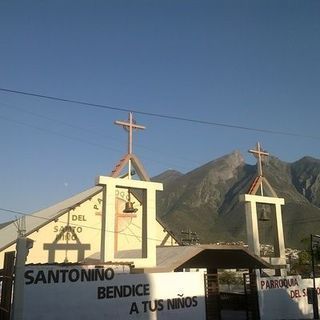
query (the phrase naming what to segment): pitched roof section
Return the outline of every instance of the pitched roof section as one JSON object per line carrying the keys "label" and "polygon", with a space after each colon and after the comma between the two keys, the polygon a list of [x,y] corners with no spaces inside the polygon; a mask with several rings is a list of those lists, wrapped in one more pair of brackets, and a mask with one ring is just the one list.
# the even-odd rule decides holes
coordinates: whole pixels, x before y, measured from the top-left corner
{"label": "pitched roof section", "polygon": [[[78,206],[87,200],[99,193],[103,188],[99,186],[96,186],[69,198],[50,207],[33,213],[25,216],[26,228],[26,236],[59,217],[73,208]],[[17,228],[13,222],[1,229],[0,246],[0,251],[8,247],[16,242],[17,234]]]}
{"label": "pitched roof section", "polygon": [[257,195],[258,191],[262,188],[260,187],[263,186],[263,191],[265,196],[269,196],[277,198],[278,197],[276,193],[266,178],[267,177],[261,176],[257,176],[253,181],[249,189],[248,194]]}
{"label": "pitched roof section", "polygon": [[248,193],[248,194],[257,195],[260,189],[260,193],[259,195],[263,196],[263,195],[277,198],[277,194],[276,193],[266,178],[263,174],[263,160],[264,158],[269,156],[269,153],[261,148],[261,146],[259,142],[257,142],[256,149],[252,149],[247,152],[252,153],[257,160],[257,172],[258,174],[250,186]]}
{"label": "pitched roof section", "polygon": [[0,229],[4,228],[5,227],[14,221],[6,221],[8,222],[4,222],[0,224]]}
{"label": "pitched roof section", "polygon": [[150,178],[147,173],[139,159],[133,154],[128,154],[118,162],[111,173],[111,177],[115,178],[119,177],[123,169],[127,166],[130,160],[132,164],[138,175],[141,180],[146,181],[150,181]]}
{"label": "pitched roof section", "polygon": [[[103,190],[101,186],[96,186],[91,188],[69,198],[52,206],[44,209],[25,216],[26,226],[26,237],[32,233],[45,225],[58,218],[73,208],[77,207],[87,200],[93,197]],[[1,251],[15,243],[17,238],[17,229],[15,225],[14,220],[0,225],[1,232],[0,243],[0,251]],[[157,222],[161,224],[166,232],[167,232],[177,241],[175,236],[160,222],[157,217]]]}
{"label": "pitched roof section", "polygon": [[239,246],[204,245],[195,245],[193,246],[171,246],[157,247],[157,267],[143,270],[146,272],[166,272],[177,271],[184,268],[212,268],[216,269],[233,268],[246,268],[250,269],[269,268],[274,268],[261,258],[250,253],[246,248]]}

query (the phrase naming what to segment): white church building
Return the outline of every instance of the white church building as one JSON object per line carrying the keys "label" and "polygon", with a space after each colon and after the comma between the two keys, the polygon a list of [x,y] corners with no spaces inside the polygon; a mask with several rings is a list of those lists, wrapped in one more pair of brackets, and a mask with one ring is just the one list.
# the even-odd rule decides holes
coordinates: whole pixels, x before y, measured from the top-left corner
{"label": "white church building", "polygon": [[[292,296],[291,290],[300,290],[301,286],[310,286],[309,282],[304,284],[301,279],[287,277],[285,269],[285,257],[281,207],[285,200],[278,197],[262,173],[262,157],[267,155],[259,146],[251,152],[258,158],[258,174],[247,194],[239,196],[244,205],[247,228],[248,248],[240,246],[206,245],[180,246],[177,238],[156,218],[156,193],[162,191],[163,185],[157,182],[152,182],[142,164],[132,150],[133,131],[145,128],[135,123],[131,112],[128,120],[114,122],[126,129],[128,136],[128,150],[109,175],[97,177],[93,187],[50,207],[26,216],[19,222],[20,237],[27,238],[30,246],[23,269],[22,279],[13,298],[13,319],[60,319],[62,314],[70,319],[172,319],[221,319],[218,279],[218,269],[248,269],[247,295],[247,315],[254,319],[292,319],[296,315],[301,318],[309,319],[313,311],[302,288],[301,297]],[[262,257],[260,249],[258,216],[262,205],[272,206],[270,212],[275,234],[275,253],[273,257]],[[0,266],[4,264],[5,256],[15,252],[17,240],[17,223],[11,223],[0,229]],[[1,317],[9,319],[11,300],[1,301]],[[272,271],[266,279],[263,269]],[[4,273],[9,271],[5,264]],[[199,272],[185,272],[196,269]],[[15,298],[20,300],[15,306]],[[292,318],[284,318],[288,313]],[[39,307],[39,299],[43,302]]]}

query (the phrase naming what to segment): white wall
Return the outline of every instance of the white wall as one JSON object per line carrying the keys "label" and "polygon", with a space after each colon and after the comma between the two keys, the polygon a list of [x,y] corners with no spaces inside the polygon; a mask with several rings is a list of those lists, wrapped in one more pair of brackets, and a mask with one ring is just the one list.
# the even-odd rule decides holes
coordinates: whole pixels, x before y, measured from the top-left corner
{"label": "white wall", "polygon": [[[85,201],[73,209],[67,212],[55,220],[49,222],[30,234],[28,234],[28,238],[34,240],[33,248],[29,252],[27,259],[27,263],[51,263],[53,262],[62,263],[67,260],[69,262],[80,262],[78,250],[56,250],[54,256],[54,261],[49,261],[49,251],[43,248],[56,242],[58,244],[68,244],[71,246],[77,243],[74,235],[78,238],[78,242],[87,246],[84,254],[84,258],[92,257],[96,258],[100,258],[101,234],[101,226],[102,194],[100,193]],[[127,218],[123,221],[119,222],[119,229],[116,234],[113,230],[109,230],[113,235],[117,235],[119,250],[133,250],[141,247],[141,210],[137,212],[137,218]],[[160,245],[166,238],[165,245],[172,245],[176,243],[171,236],[167,236],[167,233],[157,220],[156,223],[156,233],[152,235],[152,246]],[[5,251],[15,251],[16,243],[0,251],[0,267],[2,269]],[[56,240],[63,229],[68,225],[74,229],[74,234],[69,232],[64,233],[58,241]],[[45,223],[46,219],[40,219],[40,222]]]}
{"label": "white wall", "polygon": [[[294,319],[313,319],[313,309],[312,304],[308,304],[307,292],[307,288],[313,286],[313,282],[312,279],[303,279],[299,276],[290,276],[286,277],[274,277],[258,279],[258,291],[260,312],[261,320]],[[318,298],[319,300],[320,288],[320,279],[316,278],[316,285],[318,293]]]}
{"label": "white wall", "polygon": [[[112,279],[101,281],[81,281],[81,279],[71,282],[68,275],[62,276],[63,272],[69,272],[77,267],[73,266],[65,267],[61,266],[36,266],[26,267],[25,289],[24,320],[33,320],[44,319],[48,320],[65,318],[70,319],[122,319],[162,319],[168,320],[172,319],[197,320],[205,320],[205,306],[203,273],[193,272],[146,274],[129,274],[116,271]],[[48,270],[60,272],[59,281],[48,283]],[[132,292],[123,297],[118,297],[115,293],[116,288],[120,288],[125,285],[127,292]],[[76,280],[76,271],[72,271],[71,279]],[[138,289],[132,291],[132,287]]]}

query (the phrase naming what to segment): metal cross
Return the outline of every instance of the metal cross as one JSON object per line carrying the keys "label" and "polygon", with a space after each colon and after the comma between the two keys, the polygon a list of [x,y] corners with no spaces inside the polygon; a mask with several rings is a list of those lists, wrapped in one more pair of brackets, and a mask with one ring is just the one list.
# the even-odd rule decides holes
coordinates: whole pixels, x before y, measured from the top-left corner
{"label": "metal cross", "polygon": [[262,165],[262,157],[269,156],[269,153],[263,150],[261,147],[259,142],[257,142],[256,149],[252,149],[248,151],[253,154],[258,160],[258,174],[259,176],[263,176]]}
{"label": "metal cross", "polygon": [[115,121],[114,123],[118,125],[122,125],[125,130],[128,131],[128,154],[132,154],[132,140],[133,136],[132,133],[133,129],[145,129],[145,127],[141,125],[137,125],[134,120],[132,112],[129,112],[128,121],[129,122],[121,121]]}

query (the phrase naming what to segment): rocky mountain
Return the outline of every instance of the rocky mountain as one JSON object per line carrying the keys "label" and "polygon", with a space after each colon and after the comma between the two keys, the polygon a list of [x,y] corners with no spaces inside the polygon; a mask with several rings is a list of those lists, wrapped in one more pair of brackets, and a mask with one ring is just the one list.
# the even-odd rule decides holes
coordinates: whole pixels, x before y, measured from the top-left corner
{"label": "rocky mountain", "polygon": [[[198,235],[201,243],[211,243],[221,241],[246,241],[246,235],[244,209],[244,204],[239,202],[239,195],[247,192],[256,174],[256,166],[246,164],[240,152],[236,151],[230,154],[210,162],[185,174],[172,170],[167,171],[152,179],[164,183],[164,191],[158,194],[157,215],[179,238],[182,230],[190,229]],[[283,207],[283,219],[286,245],[298,248],[302,246],[302,240],[310,236],[310,233],[320,234],[320,160],[307,157],[293,163],[287,163],[270,156],[264,164],[264,174],[279,197],[283,197],[286,203]],[[261,238],[266,243],[271,243],[272,224],[270,222],[259,225]]]}

